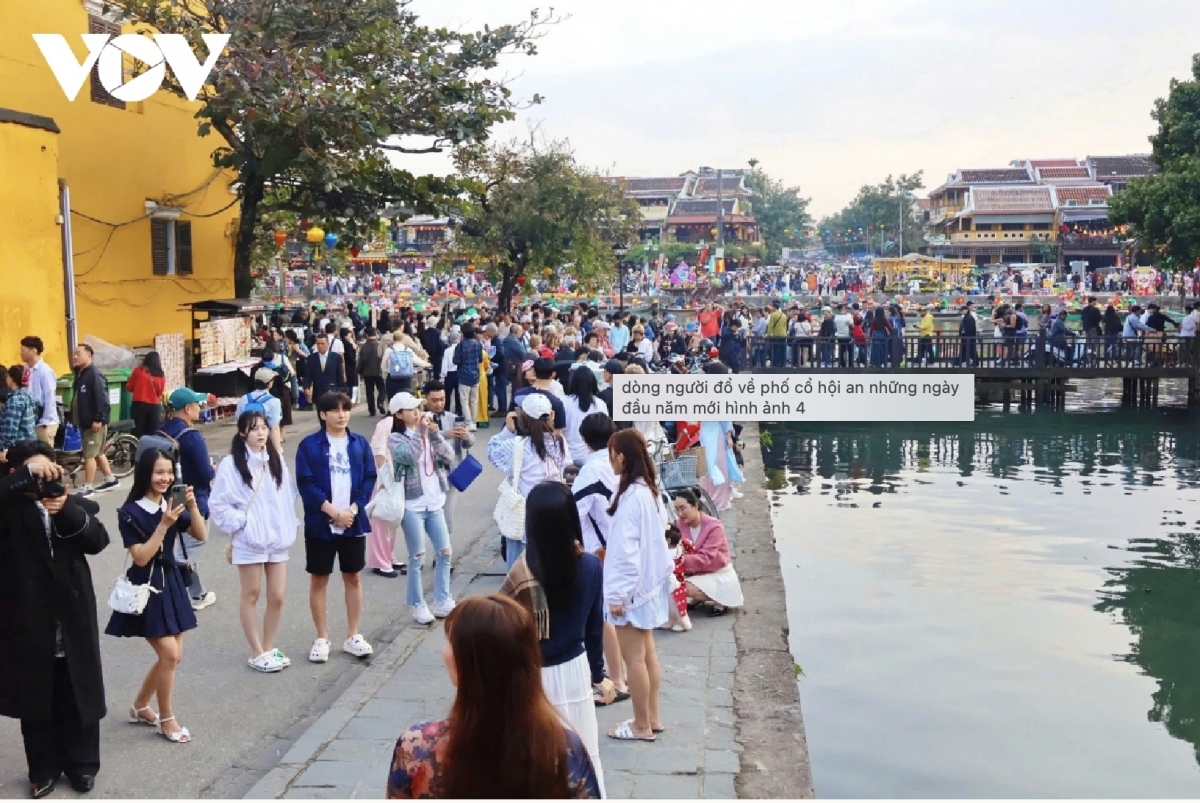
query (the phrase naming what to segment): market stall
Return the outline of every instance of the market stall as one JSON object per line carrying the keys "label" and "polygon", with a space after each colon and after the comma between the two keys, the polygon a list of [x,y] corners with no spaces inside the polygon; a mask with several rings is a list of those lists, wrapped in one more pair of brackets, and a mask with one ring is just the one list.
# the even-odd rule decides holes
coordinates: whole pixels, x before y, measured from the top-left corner
{"label": "market stall", "polygon": [[253,356],[255,349],[262,346],[255,342],[255,316],[268,312],[272,308],[262,302],[243,299],[200,301],[183,306],[191,312],[192,326],[191,359],[191,388],[217,397],[217,408],[236,403],[236,399],[253,389],[251,369],[257,361]]}
{"label": "market stall", "polygon": [[876,257],[873,261],[873,273],[876,280],[884,276],[888,287],[893,287],[902,282],[920,281],[923,289],[943,290],[951,287],[968,285],[971,281],[973,265],[970,260],[928,256],[919,254],[909,254],[903,257],[890,258]]}

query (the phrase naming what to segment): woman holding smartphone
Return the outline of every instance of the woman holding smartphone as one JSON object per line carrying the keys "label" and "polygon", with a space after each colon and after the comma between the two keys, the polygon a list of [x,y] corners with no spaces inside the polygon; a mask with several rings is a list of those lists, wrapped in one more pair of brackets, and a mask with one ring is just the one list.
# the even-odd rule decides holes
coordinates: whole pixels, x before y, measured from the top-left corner
{"label": "woman holding smartphone", "polygon": [[[144,452],[136,466],[133,486],[125,504],[118,511],[119,529],[133,565],[128,569],[127,578],[135,585],[150,584],[158,593],[152,593],[141,615],[113,613],[105,631],[109,636],[146,638],[156,653],[157,661],[149,670],[129,712],[130,722],[157,727],[163,737],[174,743],[185,743],[191,740],[190,732],[178,723],[171,705],[176,669],[182,657],[183,633],[196,627],[197,621],[180,567],[174,557],[175,542],[184,531],[198,541],[206,541],[207,535],[204,517],[200,514],[192,486],[175,486],[175,465],[167,454],[152,448]],[[152,696],[157,698],[159,712],[155,714],[150,705]]]}

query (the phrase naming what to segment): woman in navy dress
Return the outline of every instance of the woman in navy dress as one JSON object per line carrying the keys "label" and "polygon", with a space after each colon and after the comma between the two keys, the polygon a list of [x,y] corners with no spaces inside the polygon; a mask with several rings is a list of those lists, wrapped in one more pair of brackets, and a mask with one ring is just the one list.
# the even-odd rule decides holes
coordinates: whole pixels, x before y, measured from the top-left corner
{"label": "woman in navy dress", "polygon": [[[157,449],[148,449],[138,460],[132,489],[126,503],[118,510],[118,526],[132,562],[126,576],[134,584],[149,584],[161,593],[152,593],[141,616],[113,612],[105,631],[107,635],[146,638],[159,658],[149,671],[129,712],[130,722],[158,727],[162,736],[175,743],[185,743],[192,739],[187,729],[179,725],[172,708],[172,696],[176,669],[182,657],[183,633],[198,626],[186,585],[174,557],[174,545],[181,532],[186,532],[199,541],[205,541],[207,535],[204,517],[199,513],[192,487],[186,487],[186,502],[172,507],[168,495],[176,477],[173,459]],[[150,707],[151,698],[156,696],[159,709],[157,715]]]}

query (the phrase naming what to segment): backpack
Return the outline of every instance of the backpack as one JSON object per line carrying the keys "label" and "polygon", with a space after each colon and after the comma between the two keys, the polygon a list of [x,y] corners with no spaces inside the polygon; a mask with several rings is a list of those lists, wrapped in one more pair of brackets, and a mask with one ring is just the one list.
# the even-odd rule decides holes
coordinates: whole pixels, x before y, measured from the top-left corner
{"label": "backpack", "polygon": [[272,394],[266,390],[259,391],[260,395],[256,396],[252,393],[247,395],[247,398],[242,410],[242,414],[249,412],[255,412],[267,417],[267,412],[265,403],[268,399],[272,398]]}
{"label": "backpack", "polygon": [[170,436],[160,429],[153,434],[144,435],[139,438],[134,460],[135,464],[139,461],[143,453],[149,449],[156,449],[168,456],[178,468],[180,461],[180,454],[178,441]]}
{"label": "backpack", "polygon": [[388,355],[388,378],[412,378],[414,371],[413,353],[406,349],[402,350],[398,350],[394,348],[389,348]]}

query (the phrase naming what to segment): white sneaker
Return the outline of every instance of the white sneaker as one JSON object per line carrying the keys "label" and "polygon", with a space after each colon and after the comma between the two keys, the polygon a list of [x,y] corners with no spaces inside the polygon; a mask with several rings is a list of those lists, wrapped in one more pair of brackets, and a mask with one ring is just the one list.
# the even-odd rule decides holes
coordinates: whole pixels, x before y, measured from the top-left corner
{"label": "white sneaker", "polygon": [[735,487],[731,492],[731,497],[735,499],[739,499],[744,498],[744,494]]}
{"label": "white sneaker", "polygon": [[361,634],[355,634],[344,642],[343,647],[343,651],[353,656],[361,658],[373,654],[373,647],[365,640]]}
{"label": "white sneaker", "polygon": [[215,592],[209,591],[202,597],[198,599],[192,599],[191,603],[194,611],[198,611],[215,604],[216,600]]}
{"label": "white sneaker", "polygon": [[432,623],[435,619],[428,606],[424,603],[412,607],[414,621],[418,624],[425,625]]}
{"label": "white sneaker", "polygon": [[265,652],[254,658],[248,660],[248,664],[251,668],[264,673],[276,673],[281,671],[284,667],[277,655],[273,652]]}
{"label": "white sneaker", "polygon": [[435,618],[442,619],[446,618],[454,609],[456,605],[455,601],[452,599],[445,603],[435,603],[430,609],[430,610]]}
{"label": "white sneaker", "polygon": [[331,647],[330,640],[319,638],[314,641],[310,650],[309,657],[310,662],[319,663],[324,663],[328,661]]}

